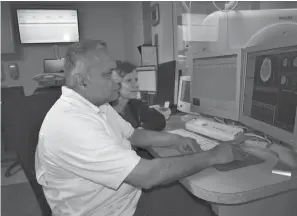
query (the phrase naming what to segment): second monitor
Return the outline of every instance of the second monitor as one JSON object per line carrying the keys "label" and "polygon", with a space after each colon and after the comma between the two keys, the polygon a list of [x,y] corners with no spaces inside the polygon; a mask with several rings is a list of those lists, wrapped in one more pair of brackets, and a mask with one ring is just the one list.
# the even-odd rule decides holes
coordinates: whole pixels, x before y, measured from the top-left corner
{"label": "second monitor", "polygon": [[177,109],[182,112],[189,113],[190,113],[190,106],[191,102],[190,97],[191,77],[189,76],[181,76],[180,79],[179,83],[178,96]]}
{"label": "second monitor", "polygon": [[233,120],[238,121],[239,117],[241,81],[241,51],[228,53],[222,56],[196,57],[193,58],[193,72],[191,82],[192,82],[191,89],[191,112],[196,112]]}
{"label": "second monitor", "polygon": [[62,59],[45,59],[44,62],[44,73],[64,73],[64,58],[60,58]]}
{"label": "second monitor", "polygon": [[297,149],[297,46],[275,47],[276,48],[256,46],[245,50],[244,91],[242,92],[243,96],[242,110],[240,117],[240,122],[246,125],[264,133]]}

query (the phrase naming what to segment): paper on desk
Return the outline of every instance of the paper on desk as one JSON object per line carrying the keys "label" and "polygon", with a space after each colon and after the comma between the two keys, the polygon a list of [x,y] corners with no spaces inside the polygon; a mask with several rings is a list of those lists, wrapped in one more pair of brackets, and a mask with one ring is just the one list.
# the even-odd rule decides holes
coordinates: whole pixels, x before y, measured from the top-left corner
{"label": "paper on desk", "polygon": [[288,165],[279,160],[277,164],[273,167],[272,173],[275,174],[291,177],[292,177],[293,172],[294,170]]}

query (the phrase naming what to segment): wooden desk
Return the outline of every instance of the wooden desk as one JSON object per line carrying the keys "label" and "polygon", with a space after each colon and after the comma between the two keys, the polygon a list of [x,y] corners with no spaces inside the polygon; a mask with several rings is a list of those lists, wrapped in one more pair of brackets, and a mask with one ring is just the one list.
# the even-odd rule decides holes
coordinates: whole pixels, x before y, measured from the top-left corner
{"label": "wooden desk", "polygon": [[[263,163],[225,172],[221,172],[214,168],[210,167],[192,176],[186,178],[180,181],[192,194],[211,203],[214,211],[220,216],[297,216],[297,176],[290,177],[272,174],[272,169],[278,161],[278,158],[273,154],[266,151],[251,150],[248,152],[266,160]],[[166,131],[180,128],[184,128],[185,123],[180,120],[180,116],[172,116],[167,124]],[[153,149],[153,154],[160,154],[164,156],[166,149],[159,152]]]}

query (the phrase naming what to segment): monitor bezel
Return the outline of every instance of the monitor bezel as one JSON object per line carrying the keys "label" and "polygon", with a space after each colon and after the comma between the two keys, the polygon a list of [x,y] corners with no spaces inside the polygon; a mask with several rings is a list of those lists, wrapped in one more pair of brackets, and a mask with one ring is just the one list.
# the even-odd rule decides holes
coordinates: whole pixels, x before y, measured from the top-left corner
{"label": "monitor bezel", "polygon": [[251,47],[243,48],[242,78],[243,76],[242,82],[241,101],[240,105],[240,109],[239,122],[257,131],[261,132],[278,141],[287,144],[295,149],[297,146],[297,108],[296,111],[295,121],[296,123],[294,127],[294,132],[292,133],[276,127],[276,126],[269,125],[261,121],[255,119],[251,117],[245,115],[243,111],[244,107],[246,81],[247,67],[246,68],[248,54],[252,53],[278,49],[286,49],[287,47],[291,47],[290,49],[297,49],[297,45],[296,44],[284,42],[282,45],[270,44],[259,45]]}
{"label": "monitor bezel", "polygon": [[[182,112],[186,113],[190,113],[191,109],[190,111],[191,106],[191,102],[185,102],[181,100],[182,92],[182,86],[183,82],[190,82],[190,84],[191,86],[191,76],[180,76],[178,92],[178,96],[177,109]],[[191,101],[191,98],[189,94],[190,99]],[[190,87],[190,91],[191,91],[191,87]]]}
{"label": "monitor bezel", "polygon": [[[15,20],[17,28],[17,34],[18,40],[21,45],[50,45],[57,44],[61,45],[65,44],[65,45],[79,42],[81,39],[80,25],[79,14],[79,10],[76,8],[70,8],[72,7],[67,8],[61,7],[62,8],[48,7],[43,8],[39,7],[35,8],[35,7],[17,7],[13,10],[15,10]],[[23,10],[37,10],[35,11],[42,10],[55,10],[59,11],[63,10],[72,11],[76,11],[77,17],[78,35],[78,40],[72,41],[59,41],[53,42],[55,41],[49,42],[26,42],[22,42],[21,38],[21,34],[20,29],[18,17],[18,11],[22,11]]]}
{"label": "monitor bezel", "polygon": [[241,70],[242,66],[242,49],[223,49],[218,52],[214,52],[210,53],[209,52],[201,53],[193,55],[191,63],[192,69],[192,79],[193,81],[194,72],[194,68],[193,64],[195,59],[217,58],[227,57],[228,56],[230,57],[235,56],[236,58],[236,90],[235,106],[233,110],[232,111],[224,112],[211,108],[207,109],[203,109],[195,107],[192,103],[193,99],[193,89],[191,86],[191,113],[200,113],[212,116],[220,117],[225,119],[229,119],[234,121],[238,121],[239,119],[240,105],[241,99],[240,101],[241,93],[241,86],[242,74]]}

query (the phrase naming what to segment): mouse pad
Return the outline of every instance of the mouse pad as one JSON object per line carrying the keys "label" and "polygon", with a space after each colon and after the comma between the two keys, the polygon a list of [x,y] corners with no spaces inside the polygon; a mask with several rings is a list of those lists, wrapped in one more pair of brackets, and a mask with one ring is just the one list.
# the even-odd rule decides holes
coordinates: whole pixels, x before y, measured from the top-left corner
{"label": "mouse pad", "polygon": [[256,165],[264,162],[264,160],[257,157],[253,155],[246,153],[247,154],[244,160],[236,160],[230,163],[225,164],[221,164],[213,165],[213,167],[220,171],[227,171],[234,170],[240,168],[241,168],[252,165]]}

